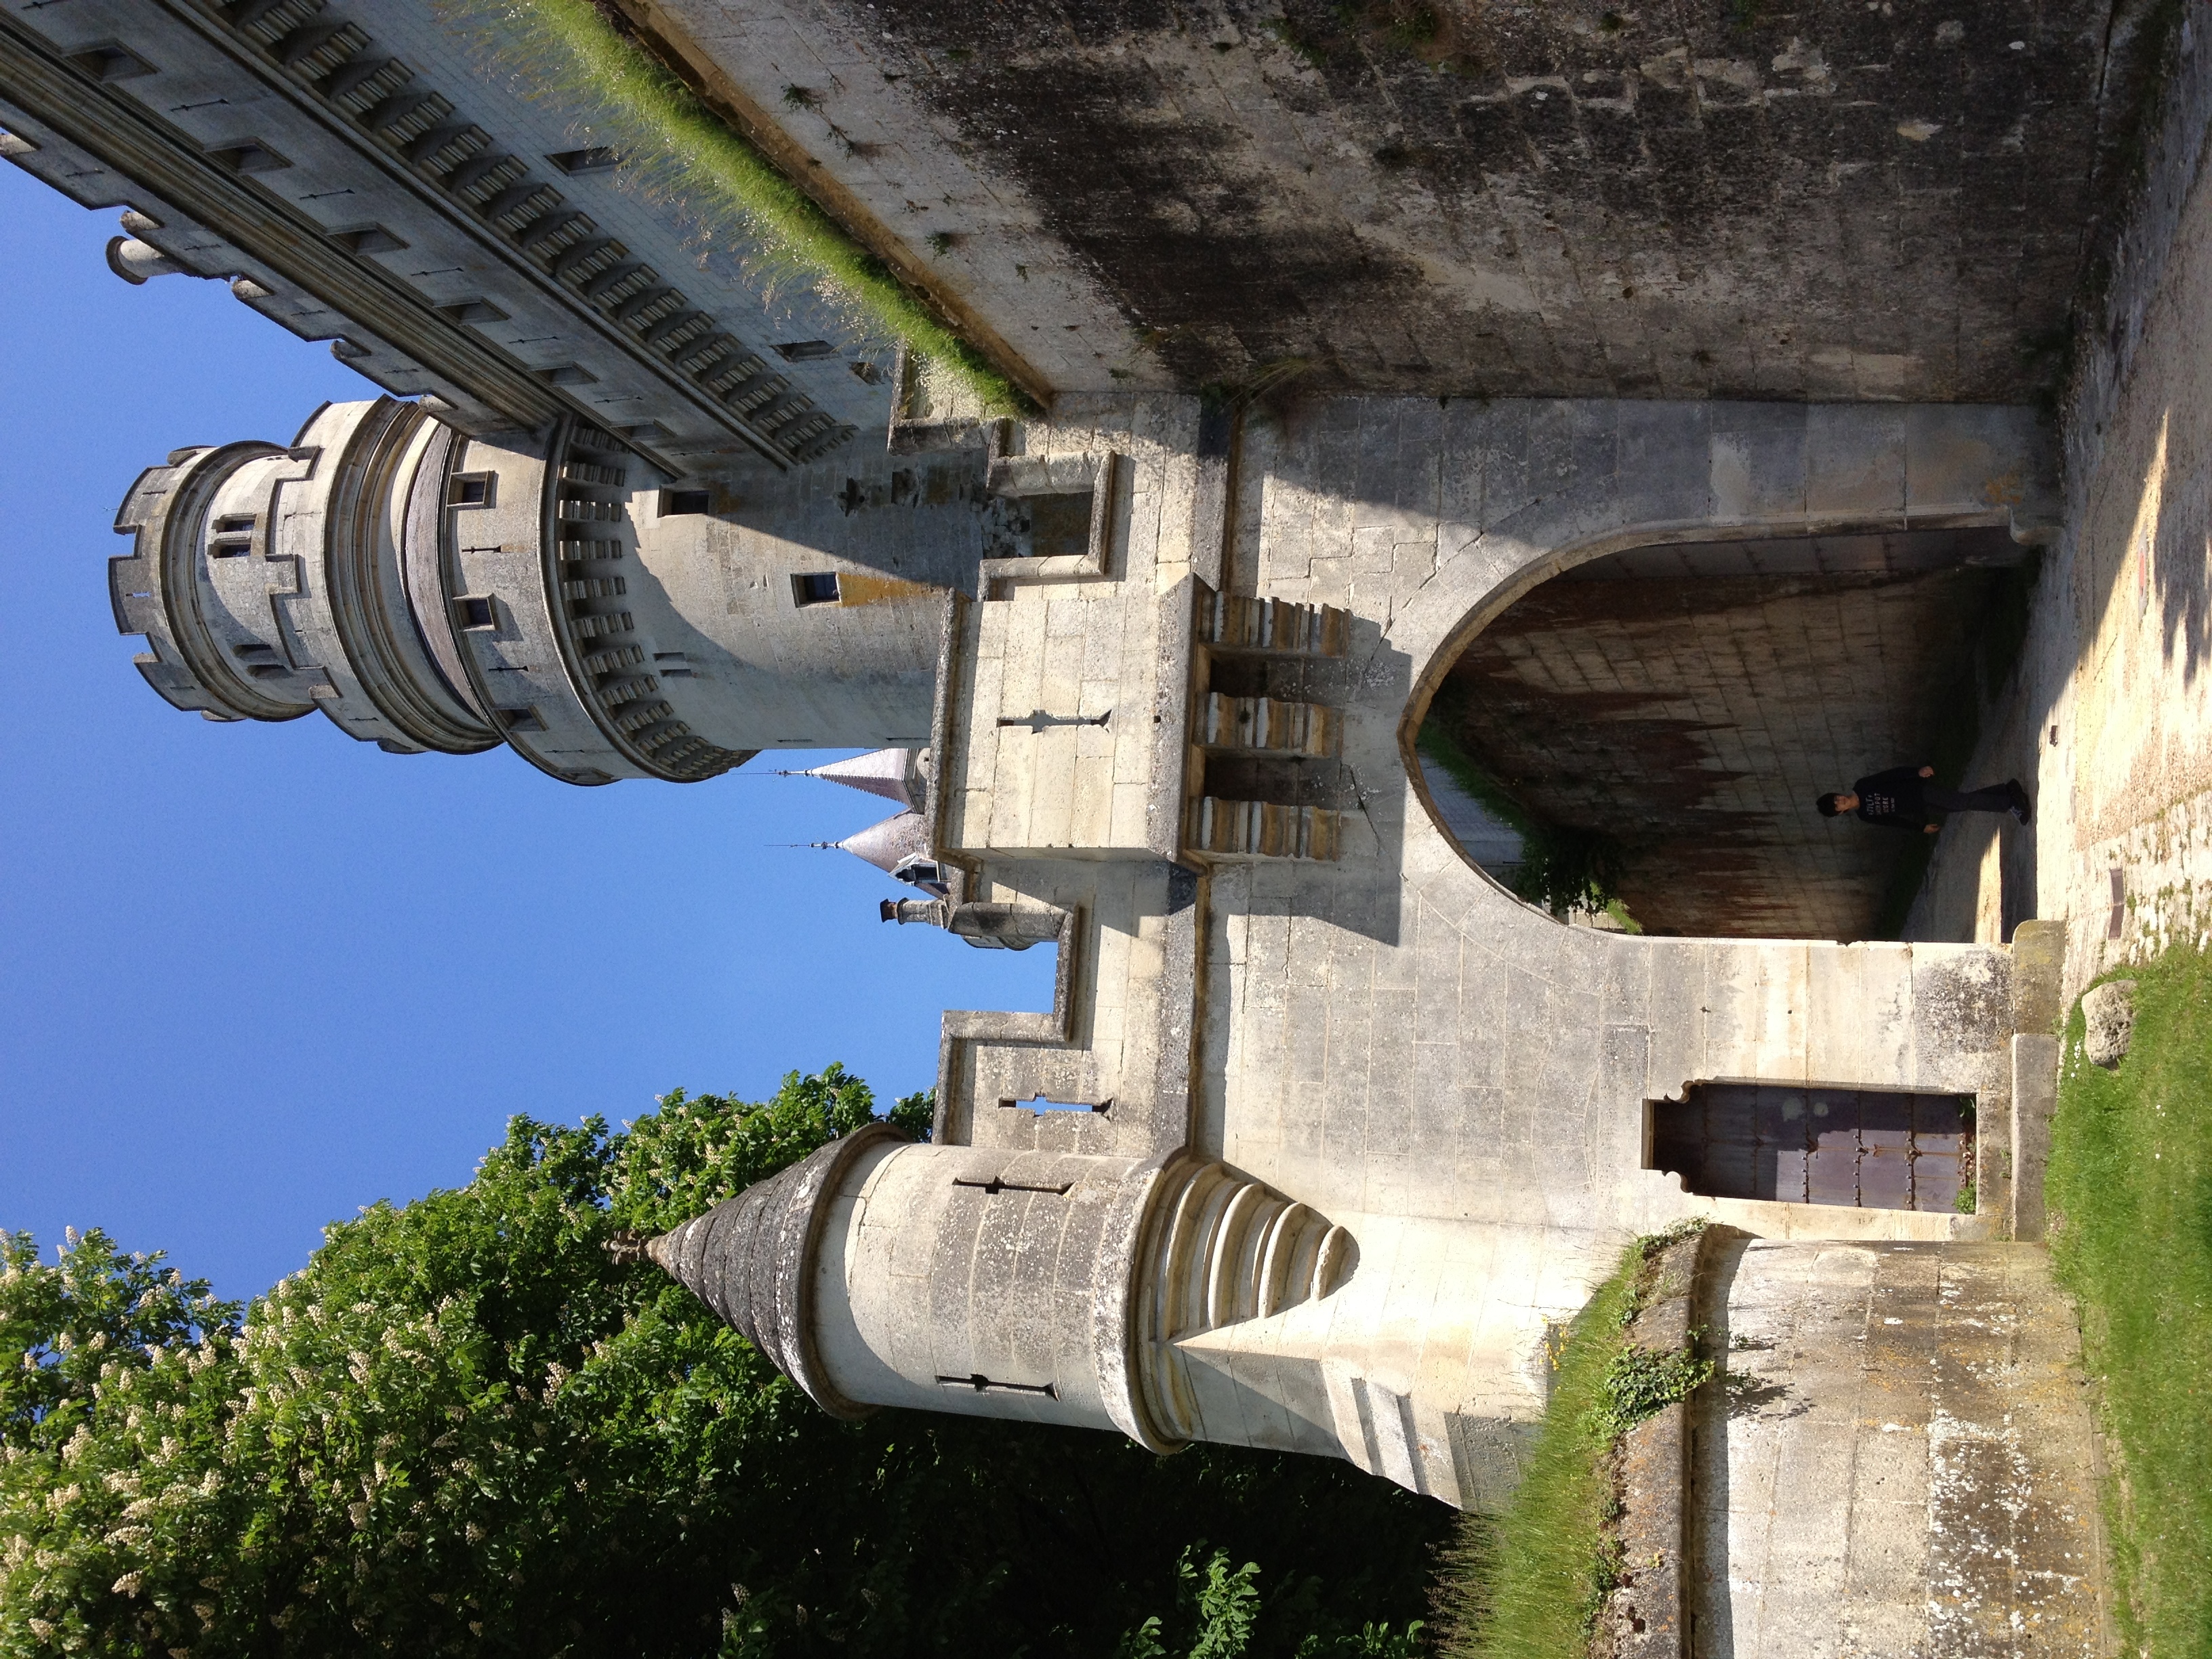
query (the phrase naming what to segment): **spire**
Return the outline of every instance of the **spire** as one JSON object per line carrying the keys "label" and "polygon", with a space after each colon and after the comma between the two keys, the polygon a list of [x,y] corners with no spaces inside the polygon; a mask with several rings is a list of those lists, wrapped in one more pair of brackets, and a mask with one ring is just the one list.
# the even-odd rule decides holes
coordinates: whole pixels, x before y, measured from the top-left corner
{"label": "spire", "polygon": [[778,775],[803,775],[823,779],[896,801],[910,810],[921,807],[923,792],[918,762],[919,751],[898,748],[880,750],[795,772],[780,772]]}
{"label": "spire", "polygon": [[880,1119],[817,1149],[807,1158],[645,1243],[645,1255],[751,1342],[768,1359],[830,1413],[852,1421],[874,1408],[847,1398],[830,1379],[815,1349],[812,1329],[814,1261],[822,1218],[853,1160],[873,1145],[907,1139],[902,1133]]}
{"label": "spire", "polygon": [[909,810],[859,831],[834,844],[889,873],[895,873],[902,862],[913,856],[928,857],[929,848],[927,824],[920,813]]}

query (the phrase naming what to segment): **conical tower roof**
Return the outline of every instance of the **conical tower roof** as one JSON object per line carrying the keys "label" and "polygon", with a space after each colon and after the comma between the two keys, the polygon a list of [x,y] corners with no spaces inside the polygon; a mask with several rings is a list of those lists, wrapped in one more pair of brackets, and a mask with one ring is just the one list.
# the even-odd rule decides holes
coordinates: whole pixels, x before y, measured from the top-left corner
{"label": "conical tower roof", "polygon": [[912,810],[921,807],[922,793],[915,750],[898,748],[880,750],[831,763],[792,775],[821,778],[895,801]]}
{"label": "conical tower roof", "polygon": [[909,810],[859,831],[834,844],[887,872],[894,871],[903,859],[917,854],[927,856],[930,851],[926,823],[920,813]]}
{"label": "conical tower roof", "polygon": [[818,1149],[809,1157],[647,1243],[648,1256],[743,1334],[825,1411],[854,1421],[875,1409],[848,1399],[831,1383],[815,1349],[811,1300],[814,1261],[822,1222],[842,1175],[859,1152],[884,1139],[904,1140],[901,1131],[878,1121]]}

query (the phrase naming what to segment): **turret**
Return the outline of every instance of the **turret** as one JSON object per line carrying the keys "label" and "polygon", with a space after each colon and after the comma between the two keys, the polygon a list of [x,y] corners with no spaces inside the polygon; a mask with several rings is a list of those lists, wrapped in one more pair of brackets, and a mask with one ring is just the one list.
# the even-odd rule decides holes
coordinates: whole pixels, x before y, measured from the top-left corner
{"label": "turret", "polygon": [[750,1339],[818,1405],[848,1419],[886,1405],[1117,1429],[1158,1451],[1202,1436],[1199,1398],[1175,1344],[1216,1328],[1275,1316],[1330,1297],[1357,1267],[1351,1236],[1311,1210],[1217,1162],[1180,1156],[1166,1160],[909,1143],[886,1124],[866,1127],[649,1243],[649,1255]]}
{"label": "turret", "polygon": [[111,562],[118,627],[148,639],[139,669],[168,702],[216,720],[290,720],[318,708],[350,734],[396,752],[475,752],[504,741],[550,775],[579,784],[640,776],[687,782],[718,775],[762,748],[926,745],[943,619],[953,589],[973,585],[985,533],[979,459],[862,462],[780,471],[763,464],[714,478],[673,477],[609,431],[567,417],[538,432],[471,436],[445,426],[415,404],[388,399],[325,406],[287,447],[252,442],[179,451],[138,478],[117,516],[134,550]]}

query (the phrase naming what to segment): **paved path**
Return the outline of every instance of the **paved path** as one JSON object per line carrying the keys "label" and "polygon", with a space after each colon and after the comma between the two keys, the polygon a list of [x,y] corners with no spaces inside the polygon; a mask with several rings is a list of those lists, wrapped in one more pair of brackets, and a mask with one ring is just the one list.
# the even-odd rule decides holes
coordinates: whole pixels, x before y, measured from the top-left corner
{"label": "paved path", "polygon": [[1692,1650],[1697,1659],[2084,1659],[2100,1652],[2100,1549],[2092,1431],[2073,1317],[2051,1282],[2046,1253],[2033,1244],[1807,1243],[1741,1239],[1717,1254],[1701,1317],[1726,1358],[1726,1382],[1701,1393],[1692,1451]]}

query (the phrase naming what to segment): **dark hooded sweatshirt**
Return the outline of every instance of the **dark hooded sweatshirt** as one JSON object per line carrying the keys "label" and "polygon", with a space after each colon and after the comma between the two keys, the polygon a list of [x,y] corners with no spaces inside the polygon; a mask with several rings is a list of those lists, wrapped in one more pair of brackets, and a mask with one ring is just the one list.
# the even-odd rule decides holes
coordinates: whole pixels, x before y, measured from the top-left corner
{"label": "dark hooded sweatshirt", "polygon": [[1869,823],[1921,833],[1932,820],[1925,803],[1924,794],[1929,781],[1922,778],[1915,767],[1901,765],[1857,780],[1851,791],[1860,798],[1856,815]]}

